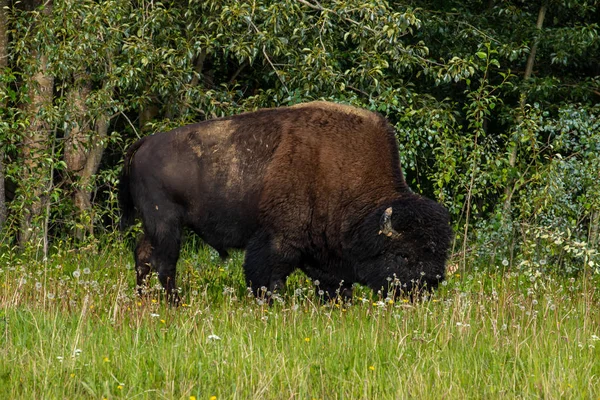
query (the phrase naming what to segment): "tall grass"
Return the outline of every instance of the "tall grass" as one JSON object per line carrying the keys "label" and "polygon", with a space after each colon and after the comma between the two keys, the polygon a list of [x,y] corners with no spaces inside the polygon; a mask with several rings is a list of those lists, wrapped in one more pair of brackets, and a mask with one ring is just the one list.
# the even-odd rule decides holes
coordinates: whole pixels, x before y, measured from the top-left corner
{"label": "tall grass", "polygon": [[187,250],[178,266],[185,305],[176,309],[164,305],[154,279],[149,295],[141,299],[133,293],[134,275],[130,253],[112,248],[99,251],[92,248],[76,251],[57,249],[47,263],[34,262],[9,252],[0,255],[0,391],[4,398],[66,398],[207,399],[214,398],[258,399],[487,398],[598,398],[600,394],[600,316],[597,278],[565,278],[492,266],[491,273],[454,274],[429,300],[413,304],[401,300],[394,303],[363,288],[357,288],[352,304],[320,303],[315,296],[319,288],[299,273],[290,278],[287,291],[269,306],[247,294],[241,269],[242,253],[223,264],[210,249]]}

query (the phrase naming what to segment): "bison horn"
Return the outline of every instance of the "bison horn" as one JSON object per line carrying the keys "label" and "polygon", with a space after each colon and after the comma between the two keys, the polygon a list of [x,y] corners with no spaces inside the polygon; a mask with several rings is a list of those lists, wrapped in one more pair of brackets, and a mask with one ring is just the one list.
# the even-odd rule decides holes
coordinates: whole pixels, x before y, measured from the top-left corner
{"label": "bison horn", "polygon": [[388,237],[397,236],[401,235],[397,231],[393,229],[391,218],[392,214],[392,207],[388,207],[384,212],[380,220],[380,229],[379,234],[383,234]]}

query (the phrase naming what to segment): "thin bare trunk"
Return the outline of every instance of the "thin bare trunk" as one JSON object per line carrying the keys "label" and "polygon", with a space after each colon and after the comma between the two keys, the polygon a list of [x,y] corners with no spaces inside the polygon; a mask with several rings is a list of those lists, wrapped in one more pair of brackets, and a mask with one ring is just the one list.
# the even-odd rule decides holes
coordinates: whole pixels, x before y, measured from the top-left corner
{"label": "thin bare trunk", "polygon": [[[21,188],[25,199],[25,207],[20,226],[19,242],[21,246],[30,243],[35,246],[43,245],[47,234],[43,228],[43,214],[46,210],[47,194],[51,189],[50,172],[51,166],[44,165],[45,157],[51,145],[49,132],[50,128],[45,114],[52,106],[54,78],[48,74],[48,56],[35,50],[32,55],[32,60],[37,60],[38,64],[37,70],[33,75],[29,84],[29,94],[31,101],[27,108],[31,121],[23,140],[23,155],[24,163],[22,184],[27,186]],[[52,14],[52,1],[43,4],[43,15],[47,17]]]}
{"label": "thin bare trunk", "polygon": [[140,111],[139,116],[139,124],[140,132],[146,132],[150,130],[150,127],[146,125],[156,118],[159,113],[159,108],[157,104],[158,99],[154,96],[151,97],[151,102]]}
{"label": "thin bare trunk", "polygon": [[191,86],[195,86],[198,85],[199,81],[199,77],[202,72],[204,63],[206,56],[206,50],[202,49],[199,55],[197,56],[195,64],[194,69],[195,74],[193,75],[191,83],[190,82]]}
{"label": "thin bare trunk", "polygon": [[[190,87],[194,87],[198,85],[200,81],[199,77],[202,73],[204,67],[204,63],[206,58],[206,50],[202,49],[196,58],[194,66],[194,72],[190,83]],[[186,105],[181,108],[180,112],[180,116],[184,116],[187,114],[189,107]]]}
{"label": "thin bare trunk", "polygon": [[[524,81],[528,80],[532,75],[539,38],[541,29],[542,29],[547,9],[548,0],[544,0],[539,10],[536,26],[536,36],[533,43],[527,60],[525,72],[523,77]],[[505,200],[503,210],[506,217],[510,211],[511,205],[514,181],[509,180],[505,189]],[[515,169],[518,152],[518,140],[515,140],[509,159],[509,164],[511,169]],[[523,115],[526,102],[526,97],[525,93],[522,93],[520,101],[521,115]],[[521,117],[517,122],[520,122]]]}
{"label": "thin bare trunk", "polygon": [[[8,30],[7,13],[5,8],[8,4],[8,0],[0,0],[0,71],[6,68],[8,64],[8,35],[7,37]],[[0,144],[0,232],[4,225],[7,215],[5,199],[4,172],[4,149]],[[0,109],[6,107],[6,102],[0,100]],[[0,92],[4,92],[4,88],[0,88]],[[0,83],[1,85],[5,85],[5,83]]]}

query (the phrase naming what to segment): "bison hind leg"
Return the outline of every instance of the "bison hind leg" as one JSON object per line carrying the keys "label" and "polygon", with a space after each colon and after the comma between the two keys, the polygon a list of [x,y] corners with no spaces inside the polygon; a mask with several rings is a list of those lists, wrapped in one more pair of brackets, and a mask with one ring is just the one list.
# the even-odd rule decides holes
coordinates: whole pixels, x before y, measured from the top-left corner
{"label": "bison hind leg", "polygon": [[150,241],[145,234],[140,237],[134,252],[135,259],[136,281],[137,290],[139,295],[143,294],[147,284],[147,278],[151,270],[151,265],[150,260],[152,253],[152,247]]}
{"label": "bison hind leg", "polygon": [[[149,242],[151,250],[150,261],[150,265],[157,273],[159,281],[166,292],[167,299],[171,305],[179,305],[180,299],[176,289],[176,266],[180,252],[182,232],[182,226],[180,220],[175,212],[169,213],[165,212],[160,219],[149,220],[145,220],[144,228],[145,234],[143,243]],[[147,273],[146,269],[141,269],[142,275]]]}

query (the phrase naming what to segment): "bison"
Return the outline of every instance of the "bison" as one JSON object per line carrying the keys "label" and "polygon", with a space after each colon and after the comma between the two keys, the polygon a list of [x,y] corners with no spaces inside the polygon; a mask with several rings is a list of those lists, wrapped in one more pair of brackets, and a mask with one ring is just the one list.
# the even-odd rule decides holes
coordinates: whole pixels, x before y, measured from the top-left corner
{"label": "bison", "polygon": [[349,106],[327,102],[311,102],[288,107],[267,109],[197,123],[141,138],[127,150],[119,184],[119,196],[123,228],[131,224],[136,209],[143,223],[143,234],[134,251],[138,287],[142,287],[150,271],[154,269],[170,300],[179,302],[175,281],[183,228],[188,227],[225,258],[229,249],[246,249],[244,271],[247,284],[257,294],[282,288],[288,275],[298,268],[320,283],[320,287],[333,297],[337,291],[350,296],[353,282],[366,285],[374,290],[396,288],[407,292],[422,287],[435,288],[445,275],[445,266],[452,234],[448,212],[442,205],[412,192],[406,184],[401,168],[394,130],[380,114]]}

